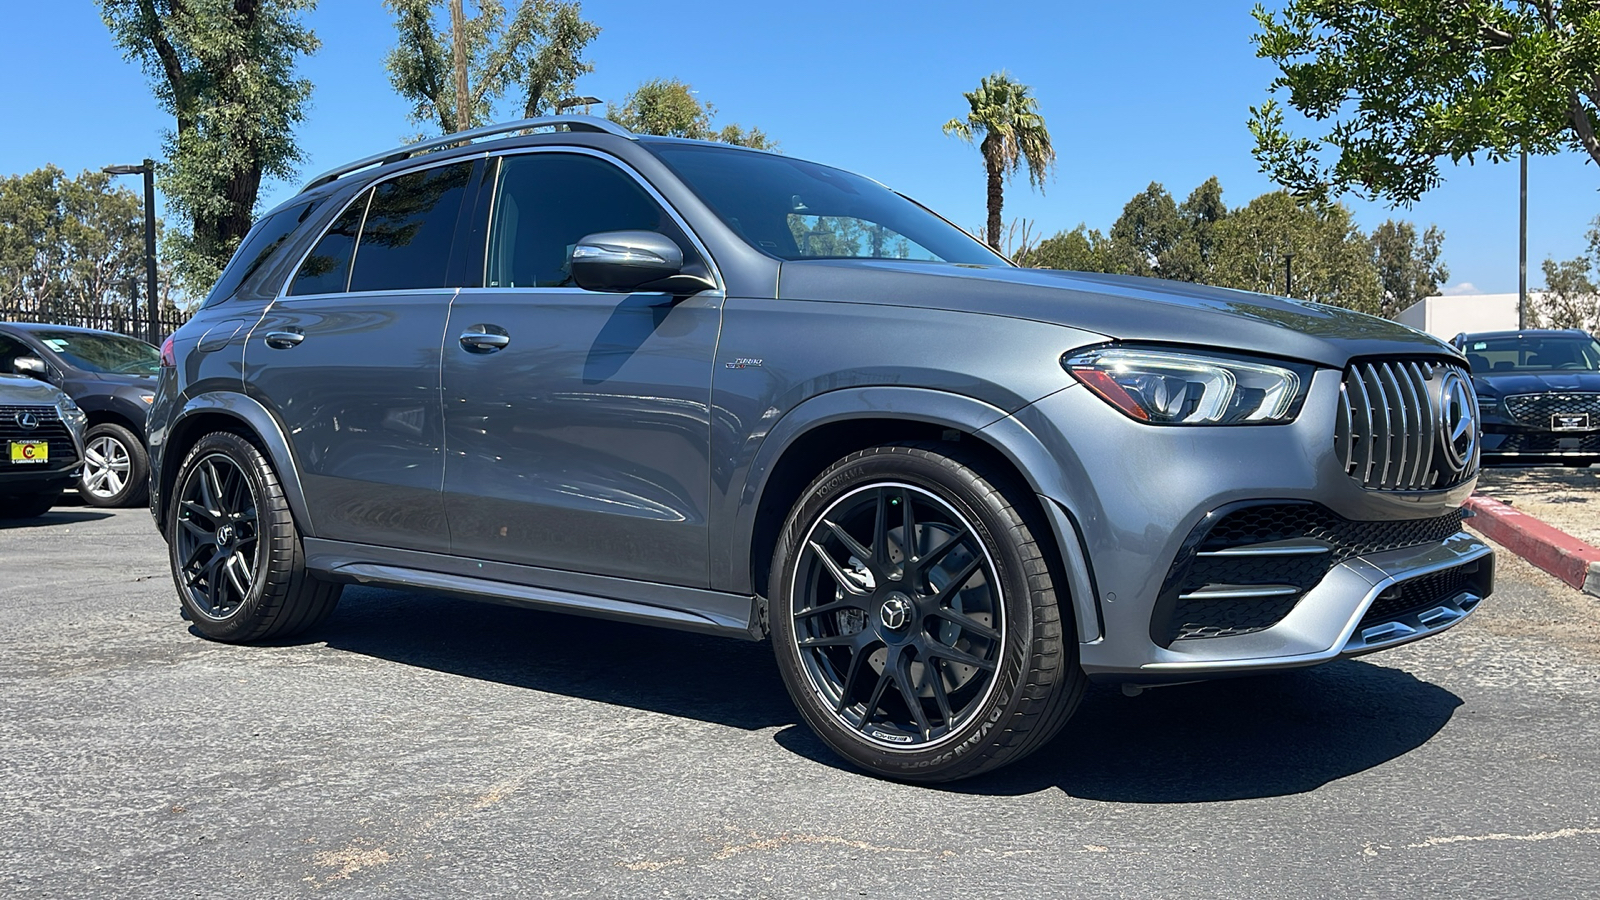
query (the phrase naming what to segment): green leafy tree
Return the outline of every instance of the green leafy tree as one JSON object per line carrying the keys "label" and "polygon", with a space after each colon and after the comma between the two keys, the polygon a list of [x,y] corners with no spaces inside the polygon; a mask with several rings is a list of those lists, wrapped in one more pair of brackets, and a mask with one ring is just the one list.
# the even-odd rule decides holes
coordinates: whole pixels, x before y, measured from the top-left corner
{"label": "green leafy tree", "polygon": [[626,97],[621,105],[609,104],[607,115],[611,120],[637,133],[715,141],[757,149],[777,150],[779,145],[758,127],[747,130],[737,124],[730,124],[718,129],[713,126],[716,110],[712,103],[700,101],[689,84],[675,78],[647,80]]}
{"label": "green leafy tree", "polygon": [[514,0],[514,11],[498,0],[477,0],[470,16],[464,0],[384,0],[394,16],[398,41],[385,60],[392,86],[412,105],[411,118],[416,123],[434,125],[445,135],[484,124],[495,117],[496,105],[509,93],[520,92],[514,106],[524,118],[554,113],[556,102],[573,93],[578,78],[594,69],[582,56],[601,29],[582,18],[580,3],[551,0]]}
{"label": "green leafy tree", "polygon": [[1340,204],[1322,203],[1303,204],[1287,192],[1277,191],[1261,195],[1242,208],[1233,211],[1215,226],[1215,256],[1208,280],[1211,284],[1279,295],[1284,292],[1286,259],[1293,254],[1293,297],[1377,314],[1381,308],[1382,290],[1368,237],[1354,224],[1349,209]]}
{"label": "green leafy tree", "polygon": [[1229,213],[1222,199],[1222,189],[1218,179],[1213,176],[1193,190],[1177,210],[1180,229],[1179,238],[1161,259],[1160,275],[1168,279],[1191,282],[1203,282],[1207,280],[1215,255],[1215,234],[1217,226]]}
{"label": "green leafy tree", "polygon": [[137,305],[137,292],[143,281],[143,199],[103,173],[86,171],[77,178],[68,178],[58,167],[48,166],[30,173],[0,179],[0,306],[7,314],[48,321],[71,321],[75,316],[143,313]]}
{"label": "green leafy tree", "polygon": [[1413,223],[1390,219],[1375,229],[1370,240],[1382,290],[1379,314],[1390,319],[1419,300],[1437,294],[1440,286],[1449,278],[1449,269],[1441,259],[1444,234],[1435,226],[1430,226],[1419,236]]}
{"label": "green leafy tree", "polygon": [[1522,150],[1543,155],[1573,147],[1600,163],[1600,142],[1594,133],[1600,105],[1600,11],[1592,0],[1288,0],[1281,11],[1253,10],[1261,30],[1253,37],[1259,57],[1273,60],[1282,70],[1271,91],[1287,90],[1289,105],[1310,119],[1332,124],[1320,140],[1293,136],[1275,99],[1251,110],[1251,127],[1262,169],[1298,195],[1319,198],[1347,191],[1409,204],[1440,182],[1439,159],[1473,161],[1477,153],[1502,162]]}
{"label": "green leafy tree", "polygon": [[1021,265],[1033,268],[1044,268],[1086,272],[1119,273],[1123,270],[1112,254],[1110,240],[1097,229],[1090,230],[1081,222],[1077,227],[1069,231],[1064,231],[1043,240],[1016,260]]}
{"label": "green leafy tree", "polygon": [[1129,200],[1110,230],[1112,253],[1118,264],[1118,270],[1126,274],[1160,277],[1167,257],[1178,242],[1183,232],[1177,206],[1172,197],[1160,183],[1151,182],[1147,188]]}
{"label": "green leafy tree", "polygon": [[149,74],[157,101],[175,118],[175,129],[168,133],[159,176],[169,209],[184,219],[184,227],[169,232],[166,248],[179,278],[191,294],[204,294],[252,224],[262,179],[291,177],[303,157],[293,130],[303,119],[312,88],[310,81],[294,77],[297,58],[317,51],[319,40],[300,20],[316,0],[99,0],[101,13],[117,44]]}
{"label": "green leafy tree", "polygon": [[1588,243],[1587,252],[1565,262],[1546,257],[1542,264],[1545,283],[1540,295],[1530,295],[1529,311],[1533,327],[1552,328],[1577,328],[1600,333],[1600,288],[1595,270],[1600,264],[1600,216],[1592,221],[1587,235]]}
{"label": "green leafy tree", "polygon": [[944,134],[957,136],[970,144],[976,142],[983,159],[987,178],[987,239],[990,246],[1000,249],[1004,184],[1021,168],[1026,168],[1031,185],[1042,192],[1044,183],[1055,166],[1056,158],[1050,135],[1036,99],[1027,85],[1012,80],[1005,71],[983,77],[977,89],[963,95],[970,106],[965,119],[954,118],[943,125]]}

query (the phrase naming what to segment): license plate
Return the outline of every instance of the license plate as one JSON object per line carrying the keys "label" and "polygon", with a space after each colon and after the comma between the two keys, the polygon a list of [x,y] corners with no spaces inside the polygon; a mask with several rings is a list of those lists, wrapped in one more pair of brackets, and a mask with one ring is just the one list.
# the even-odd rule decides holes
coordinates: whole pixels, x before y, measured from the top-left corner
{"label": "license plate", "polygon": [[1551,429],[1559,431],[1587,430],[1591,428],[1589,413],[1580,413],[1574,414],[1558,413],[1551,416]]}
{"label": "license plate", "polygon": [[44,440],[32,440],[28,441],[10,441],[10,463],[15,464],[40,464],[48,462],[49,450],[48,442]]}

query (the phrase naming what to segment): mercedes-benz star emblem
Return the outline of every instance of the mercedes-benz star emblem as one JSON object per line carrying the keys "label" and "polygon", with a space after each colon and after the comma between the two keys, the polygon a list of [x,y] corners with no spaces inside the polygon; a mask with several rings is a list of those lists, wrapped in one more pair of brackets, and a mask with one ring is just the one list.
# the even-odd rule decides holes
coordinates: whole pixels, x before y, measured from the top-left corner
{"label": "mercedes-benz star emblem", "polygon": [[29,411],[20,411],[15,414],[15,421],[17,425],[24,429],[30,430],[35,429],[39,426],[39,420],[37,414]]}
{"label": "mercedes-benz star emblem", "polygon": [[891,630],[898,630],[904,627],[910,619],[912,608],[910,600],[902,594],[896,593],[887,598],[880,610],[880,620],[885,627]]}
{"label": "mercedes-benz star emblem", "polygon": [[219,526],[215,535],[215,542],[220,547],[226,546],[233,539],[233,526],[226,524]]}
{"label": "mercedes-benz star emblem", "polygon": [[1473,463],[1478,440],[1478,427],[1475,401],[1471,385],[1460,372],[1450,369],[1443,377],[1441,388],[1440,419],[1440,434],[1445,458],[1455,474],[1464,473]]}

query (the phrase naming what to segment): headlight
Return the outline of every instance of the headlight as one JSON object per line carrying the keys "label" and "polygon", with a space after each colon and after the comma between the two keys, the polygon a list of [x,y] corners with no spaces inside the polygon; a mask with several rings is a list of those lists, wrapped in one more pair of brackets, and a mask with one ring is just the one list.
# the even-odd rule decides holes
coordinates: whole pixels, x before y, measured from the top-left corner
{"label": "headlight", "polygon": [[1062,360],[1065,369],[1088,388],[1129,417],[1145,423],[1167,425],[1278,424],[1294,420],[1312,373],[1312,366],[1238,359],[1229,357],[1154,349],[1104,347],[1073,353]]}
{"label": "headlight", "polygon": [[81,430],[87,422],[87,416],[77,405],[70,396],[63,394],[55,404],[60,418],[77,430]]}

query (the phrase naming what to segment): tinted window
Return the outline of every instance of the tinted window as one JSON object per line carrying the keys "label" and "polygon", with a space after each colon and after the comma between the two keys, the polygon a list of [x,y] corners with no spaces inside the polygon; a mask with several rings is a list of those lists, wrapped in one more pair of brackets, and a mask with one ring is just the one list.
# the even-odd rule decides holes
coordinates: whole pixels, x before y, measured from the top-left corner
{"label": "tinted window", "polygon": [[1582,335],[1545,335],[1541,336],[1511,336],[1466,341],[1464,349],[1473,372],[1478,375],[1512,371],[1552,370],[1600,371],[1600,342]]}
{"label": "tinted window", "polygon": [[467,162],[407,173],[377,185],[361,233],[349,288],[352,292],[386,290],[440,288],[446,285],[446,273],[464,194],[470,182],[473,163]]}
{"label": "tinted window", "polygon": [[292,295],[302,295],[343,292],[347,290],[351,260],[356,240],[371,195],[370,191],[364,193],[345,210],[320,240],[301,265],[288,293]]}
{"label": "tinted window", "polygon": [[7,374],[14,374],[14,360],[19,356],[29,357],[37,355],[33,350],[19,340],[4,334],[0,334],[0,373]]}
{"label": "tinted window", "polygon": [[783,259],[828,258],[890,258],[1006,266],[1004,260],[959,229],[906,198],[869,179],[842,170],[772,154],[691,144],[652,141],[645,144],[690,186],[740,236],[763,251]]}
{"label": "tinted window", "polygon": [[64,331],[34,331],[34,338],[57,354],[67,363],[81,370],[100,373],[123,373],[147,375],[157,374],[159,370],[159,352],[155,347],[137,339],[118,335]]}
{"label": "tinted window", "polygon": [[593,157],[568,154],[542,153],[504,157],[501,161],[490,239],[488,287],[554,287],[572,285],[568,263],[573,246],[586,235],[607,231],[642,230],[661,232],[675,241],[684,251],[686,260],[696,259],[691,245],[669,215],[636,180],[612,164]]}
{"label": "tinted window", "polygon": [[242,284],[262,269],[288,241],[299,225],[307,219],[318,204],[306,203],[281,210],[258,222],[249,233],[213,288],[204,305],[208,307],[227,300],[234,296]]}

